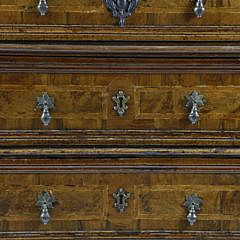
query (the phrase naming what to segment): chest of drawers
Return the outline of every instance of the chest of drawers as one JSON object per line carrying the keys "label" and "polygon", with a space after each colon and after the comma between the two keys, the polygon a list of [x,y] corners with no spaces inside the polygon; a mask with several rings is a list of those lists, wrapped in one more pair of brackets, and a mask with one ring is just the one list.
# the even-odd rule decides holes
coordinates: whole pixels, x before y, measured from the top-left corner
{"label": "chest of drawers", "polygon": [[148,0],[135,1],[65,0],[26,0],[8,1],[0,0],[0,180],[0,239],[240,239],[239,222],[240,200],[239,136],[240,103],[239,26],[238,22],[240,7],[238,1],[197,0],[170,1]]}

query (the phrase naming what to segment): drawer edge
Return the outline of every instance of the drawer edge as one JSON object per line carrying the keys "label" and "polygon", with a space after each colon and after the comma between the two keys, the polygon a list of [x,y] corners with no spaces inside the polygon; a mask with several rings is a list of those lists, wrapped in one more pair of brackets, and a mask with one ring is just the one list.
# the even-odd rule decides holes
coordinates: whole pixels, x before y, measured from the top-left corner
{"label": "drawer edge", "polygon": [[96,41],[127,41],[125,40],[134,41],[239,41],[240,38],[239,31],[240,26],[179,26],[175,25],[171,26],[136,26],[134,27],[128,26],[120,30],[117,26],[115,27],[110,25],[106,26],[76,25],[45,25],[23,24],[0,24],[0,40],[30,40],[43,41],[50,40],[89,41],[87,40]]}
{"label": "drawer edge", "polygon": [[74,232],[9,232],[0,234],[0,239],[33,239],[76,239],[119,239],[117,240],[124,239],[185,239],[189,239],[195,240],[200,238],[203,239],[230,239],[228,240],[236,239],[240,239],[240,232],[223,232],[201,231],[180,231],[182,232],[174,231],[150,231],[136,232],[132,232],[116,231],[118,232],[110,231],[93,231],[91,232],[78,231]]}

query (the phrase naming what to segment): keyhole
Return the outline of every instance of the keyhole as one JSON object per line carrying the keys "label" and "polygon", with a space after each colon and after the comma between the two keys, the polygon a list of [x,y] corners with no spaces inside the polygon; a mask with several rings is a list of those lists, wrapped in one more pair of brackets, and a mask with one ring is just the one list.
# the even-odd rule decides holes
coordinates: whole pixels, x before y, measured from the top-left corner
{"label": "keyhole", "polygon": [[123,195],[121,193],[119,196],[119,204],[122,205],[123,203]]}
{"label": "keyhole", "polygon": [[120,97],[119,100],[119,107],[122,108],[123,106],[123,97]]}

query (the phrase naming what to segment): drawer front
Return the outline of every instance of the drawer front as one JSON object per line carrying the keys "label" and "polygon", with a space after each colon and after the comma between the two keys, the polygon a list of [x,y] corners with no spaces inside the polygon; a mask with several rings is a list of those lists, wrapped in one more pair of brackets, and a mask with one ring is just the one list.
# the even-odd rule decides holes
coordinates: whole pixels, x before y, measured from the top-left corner
{"label": "drawer front", "polygon": [[[169,231],[175,231],[179,233],[185,231],[214,232],[239,231],[240,195],[239,174],[207,174],[203,175],[199,174],[99,174],[61,174],[46,175],[42,174],[18,175],[5,174],[0,176],[1,181],[0,204],[1,233],[6,232],[36,232],[49,231],[57,233],[59,231],[84,231],[88,232],[99,231],[116,231],[129,233],[145,231],[148,235],[153,231],[158,231],[163,234]],[[49,211],[51,217],[48,224],[43,225],[40,220],[40,209],[36,205],[37,195],[43,191],[50,191],[58,201]],[[196,193],[203,200],[200,209],[196,211],[197,221],[191,226],[187,219],[188,210],[184,205],[186,195],[190,195]],[[121,213],[115,206],[116,199],[112,196],[120,187],[131,194],[126,201],[128,204]]]}
{"label": "drawer front", "polygon": [[[28,74],[2,73],[0,77],[0,128],[3,130],[22,129],[26,130],[37,129],[144,129],[211,130],[239,130],[239,125],[240,113],[239,109],[240,105],[240,95],[239,74],[233,74],[140,74]],[[48,108],[52,118],[48,126],[44,126],[41,120],[41,116],[44,108],[36,109],[36,98],[42,96],[43,92],[47,92],[50,97],[54,98],[55,109]],[[187,101],[186,97],[193,92],[195,91],[202,95],[205,101],[203,106],[198,107],[198,111],[200,119],[196,124],[192,124],[188,117],[193,107],[186,107]],[[127,99],[123,114],[119,114],[121,109],[121,103],[117,108],[117,102],[113,100],[113,96],[117,97],[119,90],[123,91]]]}
{"label": "drawer front", "polygon": [[[194,10],[197,0],[184,0],[180,1],[176,0],[161,0],[152,0],[150,1],[141,1],[134,14],[128,18],[126,24],[129,26],[173,26],[200,26],[239,25],[240,17],[239,18],[240,5],[239,1],[234,0],[224,1],[213,0],[204,2],[205,14],[202,19],[198,19],[194,14]],[[118,25],[118,20],[108,11],[104,1],[96,0],[89,1],[83,0],[62,0],[46,1],[48,5],[48,13],[44,16],[40,16],[37,7],[39,1],[28,0],[22,1],[10,1],[0,0],[1,9],[0,14],[1,15],[0,22],[2,24],[41,24],[50,25],[54,24],[59,25],[65,24],[74,25],[99,25],[101,26]]]}

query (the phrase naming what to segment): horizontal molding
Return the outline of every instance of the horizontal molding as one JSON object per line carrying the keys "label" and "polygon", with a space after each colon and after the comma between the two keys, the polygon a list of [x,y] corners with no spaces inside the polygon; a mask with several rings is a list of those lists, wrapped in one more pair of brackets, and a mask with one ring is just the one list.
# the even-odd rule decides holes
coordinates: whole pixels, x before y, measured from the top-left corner
{"label": "horizontal molding", "polygon": [[120,28],[117,26],[109,26],[73,25],[35,25],[13,24],[2,24],[0,27],[0,40],[31,40],[42,41],[51,40],[90,41],[144,41],[239,41],[240,34],[239,32],[240,26],[138,26],[134,27],[128,26],[124,28]]}
{"label": "horizontal molding", "polygon": [[17,147],[9,149],[4,148],[0,149],[0,158],[42,158],[78,158],[76,159],[83,158],[145,158],[178,157],[183,157],[187,158],[191,157],[202,158],[211,158],[215,157],[222,158],[240,158],[240,148],[222,147],[206,147],[202,148],[188,147],[157,147],[146,147],[142,146],[141,148],[135,147],[130,148],[126,147],[92,147],[88,148],[63,146],[59,147],[54,147],[50,148],[48,147],[44,147],[36,148],[38,147],[26,148],[19,148]]}
{"label": "horizontal molding", "polygon": [[126,165],[127,166],[119,165],[112,166],[106,165],[95,165],[89,166],[68,164],[66,160],[65,165],[52,164],[50,159],[47,163],[41,165],[35,164],[33,160],[29,165],[23,165],[17,164],[16,158],[14,163],[7,165],[0,165],[0,174],[240,174],[240,165],[235,166],[233,165],[219,166],[219,163],[214,165],[202,165],[198,166],[197,164],[189,166],[183,165],[171,165],[167,166],[157,165],[153,166],[147,165],[138,166]]}
{"label": "horizontal molding", "polygon": [[149,131],[145,130],[97,130],[53,131],[0,131],[0,173],[87,173],[91,174],[96,173],[240,173],[240,140],[240,132],[228,131],[229,132],[213,131],[161,131],[153,130]]}
{"label": "horizontal molding", "polygon": [[43,44],[38,42],[38,44],[34,43],[10,44],[11,43],[0,44],[0,72],[16,72],[39,73],[161,73],[201,73],[240,73],[240,67],[239,61],[240,55],[240,45],[214,43],[214,45],[209,44],[183,43],[173,44],[146,43],[128,43],[125,45],[122,43],[93,43],[88,45],[81,43],[77,44],[63,43],[56,44],[50,43]]}
{"label": "horizontal molding", "polygon": [[60,56],[73,57],[123,57],[127,58],[132,57],[136,58],[140,57],[147,58],[160,57],[169,58],[171,57],[192,58],[204,57],[208,59],[211,58],[226,58],[224,57],[237,58],[240,56],[240,46],[235,43],[221,43],[219,42],[203,44],[205,43],[187,43],[181,42],[177,44],[171,43],[151,43],[147,42],[143,43],[131,42],[124,43],[118,42],[113,42],[109,43],[105,42],[101,43],[98,42],[85,44],[81,41],[79,44],[67,42],[58,43],[54,42],[44,43],[27,42],[23,43],[0,43],[0,56],[35,56],[56,57]]}
{"label": "horizontal molding", "polygon": [[198,63],[194,63],[194,61],[185,62],[184,65],[181,60],[179,64],[174,63],[166,64],[132,64],[126,65],[125,63],[119,64],[112,61],[108,59],[104,64],[77,64],[79,63],[71,64],[61,64],[57,62],[47,64],[38,62],[34,63],[26,62],[24,61],[20,63],[6,62],[0,62],[0,73],[44,73],[42,74],[53,73],[69,74],[78,73],[91,73],[89,74],[98,73],[133,73],[137,74],[144,73],[197,73],[195,74],[204,73],[208,74],[213,73],[217,74],[236,73],[240,73],[240,66],[238,63],[234,64],[225,64],[220,61],[219,64],[211,64],[207,65],[206,63],[202,64]]}
{"label": "horizontal molding", "polygon": [[101,146],[110,147],[114,146],[119,147],[158,147],[175,146],[173,147],[186,146],[193,147],[195,146],[204,147],[208,146],[213,148],[216,147],[240,147],[240,131],[219,131],[197,130],[0,130],[0,147],[16,147],[42,146],[61,147],[66,146],[77,147],[81,146],[82,147]]}
{"label": "horizontal molding", "polygon": [[186,240],[186,239],[190,240],[203,239],[225,240],[230,239],[228,240],[240,239],[240,231],[232,232],[224,232],[218,231],[220,232],[206,231],[180,231],[182,232],[174,231],[147,231],[135,232],[119,231],[115,232],[111,231],[91,231],[87,232],[83,231],[67,232],[63,232],[65,231],[59,232],[45,231],[43,232],[6,232],[8,233],[0,232],[0,239],[13,239],[11,240],[18,239],[42,239],[40,240],[47,239],[69,239],[67,240],[74,239],[72,240],[79,239],[113,239],[117,240],[128,239],[178,239]]}

